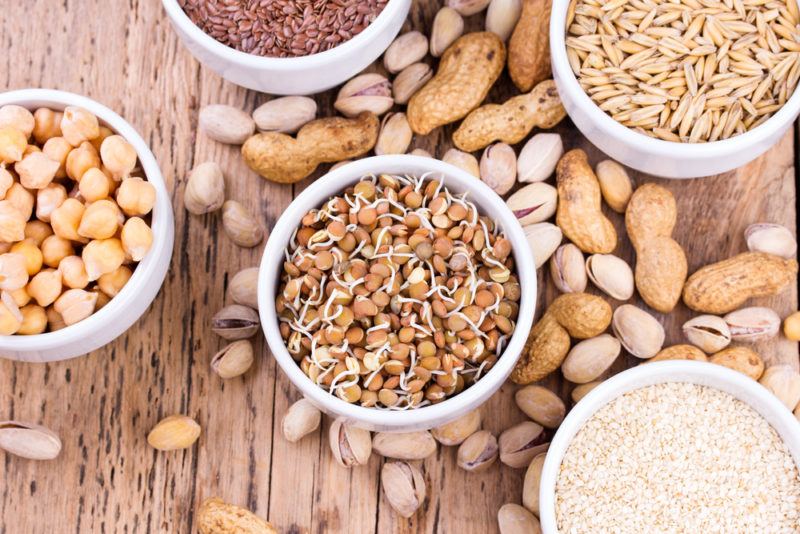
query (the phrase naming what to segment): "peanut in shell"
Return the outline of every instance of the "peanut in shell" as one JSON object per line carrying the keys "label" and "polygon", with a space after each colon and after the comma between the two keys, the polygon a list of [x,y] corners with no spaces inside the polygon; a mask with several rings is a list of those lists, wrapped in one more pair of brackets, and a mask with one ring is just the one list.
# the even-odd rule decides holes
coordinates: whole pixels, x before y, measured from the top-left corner
{"label": "peanut in shell", "polygon": [[277,530],[271,524],[244,508],[226,503],[218,498],[210,498],[203,502],[197,514],[197,528],[201,534],[241,533],[256,534],[277,534]]}
{"label": "peanut in shell", "polygon": [[647,362],[653,362],[669,360],[684,360],[707,361],[708,359],[705,353],[700,349],[692,345],[686,344],[679,344],[666,347],[661,350],[653,357],[647,360]]}
{"label": "peanut in shell", "polygon": [[490,32],[473,32],[460,37],[446,50],[441,59],[437,73],[429,82],[410,99],[407,112],[410,125],[415,134],[426,135],[437,127],[457,121],[479,106],[502,71],[506,56],[505,45],[498,36]]}
{"label": "peanut in shell", "polygon": [[708,361],[715,364],[721,365],[742,373],[758,381],[764,372],[765,364],[761,356],[748,347],[738,346],[733,346],[722,350],[712,355]]}
{"label": "peanut in shell", "polygon": [[784,259],[778,256],[759,252],[746,252],[699,269],[689,277],[683,289],[683,300],[688,307],[696,311],[713,314],[725,314],[742,306],[748,299],[776,295],[789,286],[796,280],[798,265],[797,261]]}
{"label": "peanut in shell", "polygon": [[522,91],[528,91],[537,83],[551,76],[551,72],[549,40],[549,23],[552,6],[552,0],[522,0],[522,10],[518,21],[509,42],[509,50],[508,69],[513,83]]}

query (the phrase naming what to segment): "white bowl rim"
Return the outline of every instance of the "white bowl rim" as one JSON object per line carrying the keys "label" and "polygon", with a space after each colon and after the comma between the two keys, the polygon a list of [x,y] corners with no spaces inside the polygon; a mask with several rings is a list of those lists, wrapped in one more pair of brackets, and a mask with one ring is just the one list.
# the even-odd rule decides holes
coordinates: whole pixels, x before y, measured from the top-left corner
{"label": "white bowl rim", "polygon": [[[474,403],[489,391],[493,392],[503,384],[519,358],[500,357],[494,367],[477,382],[457,395],[439,403],[405,411],[380,410],[347,403],[312,383],[288,352],[280,335],[274,303],[274,295],[268,293],[269,289],[276,287],[277,276],[266,273],[267,258],[273,255],[284,256],[285,243],[272,239],[273,231],[265,248],[259,268],[258,299],[262,328],[273,356],[294,385],[307,397],[320,406],[327,407],[349,419],[373,426],[386,428],[419,427],[445,419],[454,412]],[[386,155],[366,158],[349,163],[322,176],[297,196],[281,215],[274,228],[281,226],[294,229],[302,216],[307,212],[306,206],[319,207],[330,195],[325,192],[328,182],[341,182],[340,190],[358,179],[354,177],[380,172],[392,162],[403,162],[429,168],[429,172],[446,174],[465,189],[478,204],[492,203],[502,215],[500,223],[513,246],[515,263],[522,291],[517,326],[503,353],[520,355],[528,336],[529,325],[533,323],[537,293],[536,271],[532,252],[526,241],[523,231],[516,218],[500,197],[484,183],[453,165],[427,157],[407,155]],[[269,279],[273,283],[262,283]]]}
{"label": "white bowl rim", "polygon": [[338,56],[343,56],[353,51],[360,46],[360,41],[365,41],[384,31],[398,11],[402,9],[401,2],[394,2],[389,0],[380,14],[358,34],[331,49],[306,56],[283,58],[260,56],[240,51],[221,43],[206,33],[193,22],[178,4],[177,0],[162,0],[162,4],[170,17],[174,21],[188,34],[196,41],[219,56],[224,56],[231,61],[247,68],[286,71],[314,68],[323,68],[336,60]]}
{"label": "white bowl rim", "polygon": [[550,48],[553,64],[568,74],[562,77],[566,89],[580,106],[580,110],[588,115],[591,121],[605,134],[618,138],[625,143],[658,156],[673,156],[695,158],[700,157],[706,158],[723,157],[764,141],[775,131],[787,126],[794,121],[800,111],[800,87],[796,88],[793,94],[775,114],[759,126],[742,134],[727,139],[703,143],[682,143],[653,138],[635,131],[619,123],[599,108],[590,98],[580,86],[569,64],[566,53],[565,34],[566,15],[570,0],[554,0],[550,24]]}
{"label": "white bowl rim", "polygon": [[171,255],[174,238],[169,239],[169,229],[173,224],[171,203],[161,171],[154,156],[143,139],[133,127],[113,110],[87,97],[70,92],[48,89],[29,88],[0,93],[0,106],[8,104],[23,105],[27,102],[42,102],[42,105],[79,106],[87,109],[93,113],[115,133],[121,135],[134,146],[146,178],[156,188],[156,201],[152,213],[153,245],[145,257],[135,268],[131,278],[121,291],[104,307],[83,320],[57,331],[33,335],[22,335],[0,336],[0,352],[4,349],[18,351],[45,350],[63,346],[90,335],[118,317],[124,315],[128,304],[136,298],[138,288],[153,276],[158,266],[157,258],[166,253]]}
{"label": "white bowl rim", "polygon": [[[694,383],[691,379],[683,380],[673,377],[682,374],[698,379],[703,378],[708,380],[707,386],[718,389],[713,383],[724,383],[732,389],[745,392],[758,400],[761,405],[760,409],[747,401],[743,401],[774,427],[770,420],[780,421],[781,425],[788,429],[796,443],[800,445],[800,426],[791,411],[773,394],[758,382],[740,372],[709,362],[686,360],[672,360],[637,365],[613,376],[594,388],[571,409],[551,441],[542,471],[539,491],[540,497],[540,519],[544,533],[558,533],[555,512],[555,487],[561,462],[571,443],[571,439],[596,412],[623,394],[619,393],[605,402],[600,401],[608,391],[664,375],[664,379],[624,390],[631,391],[659,383],[684,382]],[[800,471],[800,459],[793,450],[792,455]],[[783,441],[788,441],[778,434]]]}

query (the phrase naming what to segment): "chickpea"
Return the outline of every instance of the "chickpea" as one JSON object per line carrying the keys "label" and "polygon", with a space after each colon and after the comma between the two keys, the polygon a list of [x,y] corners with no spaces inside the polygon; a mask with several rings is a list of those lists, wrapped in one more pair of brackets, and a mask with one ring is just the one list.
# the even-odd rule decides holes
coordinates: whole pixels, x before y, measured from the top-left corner
{"label": "chickpea", "polygon": [[93,202],[107,198],[111,190],[111,183],[113,183],[101,169],[95,167],[87,170],[83,175],[79,184],[79,194],[88,202]]}
{"label": "chickpea", "polygon": [[20,307],[27,305],[30,302],[31,298],[27,291],[25,287],[15,290],[7,292],[11,297],[17,306]]}
{"label": "chickpea", "polygon": [[100,159],[98,154],[94,147],[89,142],[84,142],[78,147],[69,152],[66,159],[66,173],[68,177],[77,182],[79,182],[85,172],[91,168],[100,166]]}
{"label": "chickpea", "polygon": [[105,306],[111,301],[112,297],[109,297],[108,295],[101,291],[99,287],[96,285],[90,290],[98,296],[97,301],[95,307],[95,313],[101,309]]}
{"label": "chickpea", "polygon": [[44,240],[49,236],[53,235],[52,229],[49,224],[39,220],[33,220],[26,223],[24,229],[24,238],[31,238],[36,245],[41,248]]}
{"label": "chickpea", "polygon": [[62,283],[66,286],[72,289],[83,289],[88,285],[89,281],[83,260],[78,256],[67,256],[60,261],[58,268],[62,275]]}
{"label": "chickpea", "polygon": [[116,197],[117,203],[124,213],[129,216],[141,216],[145,215],[151,211],[155,202],[156,192],[152,184],[138,177],[132,177],[123,180],[118,189]]}
{"label": "chickpea", "polygon": [[90,281],[96,280],[104,274],[114,271],[120,267],[125,260],[125,254],[119,239],[113,238],[90,241],[84,248],[82,252],[82,257]]}
{"label": "chickpea", "polygon": [[35,275],[31,280],[27,287],[28,294],[40,305],[45,307],[50,305],[58,298],[62,291],[62,280],[60,271],[53,269],[44,269]]}
{"label": "chickpea", "polygon": [[67,157],[73,148],[63,137],[52,137],[44,144],[42,150],[51,160],[59,162],[59,167],[56,173],[56,178],[62,178],[67,177],[66,166]]}
{"label": "chickpea", "polygon": [[153,234],[151,229],[144,220],[138,217],[132,217],[126,221],[122,228],[121,237],[122,246],[126,254],[135,262],[141,261],[149,250],[153,242]]}
{"label": "chickpea", "polygon": [[0,166],[0,200],[4,199],[8,189],[12,186],[14,182],[14,178],[8,170],[6,170],[4,166]]}
{"label": "chickpea", "polygon": [[15,128],[6,126],[7,127],[0,127],[0,162],[8,164],[17,162],[22,159],[27,143],[27,139],[24,133]]}
{"label": "chickpea", "polygon": [[38,146],[34,145],[27,145],[24,151],[23,152],[23,159],[27,156],[34,153],[38,153],[42,152],[40,148]]}
{"label": "chickpea", "polygon": [[67,192],[63,185],[56,183],[51,183],[46,187],[38,190],[36,200],[36,216],[40,221],[49,222],[52,212],[63,204],[67,197]]}
{"label": "chickpea", "polygon": [[99,129],[99,135],[94,139],[90,141],[95,148],[99,154],[103,141],[110,136],[114,133],[107,127],[101,125]]}
{"label": "chickpea", "polygon": [[50,221],[53,230],[56,235],[65,239],[84,242],[85,241],[78,233],[78,228],[82,217],[85,211],[84,205],[78,200],[74,198],[68,198],[57,208],[51,212]]}
{"label": "chickpea", "polygon": [[112,298],[118,294],[132,276],[132,270],[123,265],[114,271],[109,273],[104,274],[97,279],[97,284],[100,290],[108,296]]}
{"label": "chickpea", "polygon": [[35,304],[30,304],[21,308],[20,311],[23,317],[21,325],[16,333],[24,335],[33,335],[42,333],[46,330],[47,324],[47,317],[45,308]]}
{"label": "chickpea", "polygon": [[57,312],[53,306],[51,306],[46,308],[46,313],[48,325],[50,331],[56,331],[64,328],[67,326],[64,321],[60,314]]}
{"label": "chickpea", "polygon": [[75,253],[72,243],[68,240],[55,235],[52,235],[45,238],[42,243],[41,248],[43,256],[43,263],[49,267],[57,268],[62,259]]}
{"label": "chickpea", "polygon": [[23,317],[18,307],[8,293],[3,292],[0,301],[0,335],[11,335],[17,332],[22,323]]}
{"label": "chickpea", "polygon": [[52,138],[62,135],[60,125],[63,114],[48,108],[39,108],[33,112],[34,126],[32,133],[36,142],[40,144],[44,144]]}
{"label": "chickpea", "polygon": [[41,152],[34,152],[27,155],[20,161],[15,164],[15,170],[20,178],[20,183],[25,187],[31,189],[40,189],[47,186],[55,177],[60,165],[59,162],[51,160],[47,155]]}
{"label": "chickpea", "polygon": [[0,107],[0,127],[13,127],[20,131],[25,135],[26,139],[29,138],[34,128],[35,121],[32,113],[27,109],[21,106],[9,104]]}
{"label": "chickpea", "polygon": [[32,214],[35,201],[34,195],[19,183],[14,183],[9,189],[4,200],[11,203],[17,210],[25,221],[29,220]]}
{"label": "chickpea", "polygon": [[22,255],[25,259],[26,270],[29,276],[33,276],[41,270],[43,260],[41,251],[32,239],[26,239],[12,245],[10,252]]}
{"label": "chickpea", "polygon": [[86,109],[75,106],[68,106],[64,110],[60,125],[63,136],[72,146],[76,147],[87,141],[97,138],[100,134],[99,123],[96,117]]}
{"label": "chickpea", "polygon": [[93,239],[106,239],[112,237],[117,231],[120,224],[121,214],[116,204],[109,200],[100,200],[89,205],[83,213],[77,231],[80,236]]}
{"label": "chickpea", "polygon": [[8,200],[0,200],[0,242],[11,243],[24,239],[25,221],[26,220],[13,203]]}
{"label": "chickpea", "polygon": [[112,135],[103,140],[100,151],[101,159],[104,166],[111,172],[113,177],[122,178],[129,176],[136,164],[137,158],[137,153],[131,144],[120,135]]}
{"label": "chickpea", "polygon": [[11,291],[24,287],[28,282],[29,277],[26,266],[26,259],[24,255],[16,253],[11,252],[0,255],[0,290]]}
{"label": "chickpea", "polygon": [[74,324],[82,320],[91,315],[94,311],[98,296],[96,293],[87,291],[80,289],[70,289],[61,295],[54,304],[55,311],[59,313],[67,326]]}

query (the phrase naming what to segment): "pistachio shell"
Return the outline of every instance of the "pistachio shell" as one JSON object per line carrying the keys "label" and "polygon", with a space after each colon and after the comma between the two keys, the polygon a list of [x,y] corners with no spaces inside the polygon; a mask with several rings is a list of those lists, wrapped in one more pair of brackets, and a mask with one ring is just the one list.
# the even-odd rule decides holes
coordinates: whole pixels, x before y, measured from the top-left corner
{"label": "pistachio shell", "polygon": [[561,398],[550,390],[542,386],[534,385],[529,385],[522,388],[515,393],[515,401],[520,410],[528,416],[533,421],[547,428],[553,429],[558,427],[563,420],[566,414],[566,408]]}
{"label": "pistachio shell", "polygon": [[397,37],[385,51],[383,61],[385,68],[391,73],[398,73],[410,65],[419,61],[424,58],[428,50],[428,41],[427,37],[418,31],[411,31]]}
{"label": "pistachio shell", "polygon": [[50,460],[56,458],[60,452],[62,444],[57,434],[47,428],[37,424],[15,421],[0,421],[0,449],[17,456],[34,460]]}
{"label": "pistachio shell", "polygon": [[767,368],[759,381],[762,385],[772,392],[789,410],[794,410],[800,402],[800,375],[795,369],[788,365],[778,365]]}
{"label": "pistachio shell", "polygon": [[353,118],[366,110],[376,115],[381,115],[390,109],[394,103],[391,93],[391,84],[386,77],[376,73],[368,73],[357,76],[346,83],[340,90],[334,105],[335,109],[347,117]]}
{"label": "pistachio shell", "polygon": [[443,445],[450,446],[458,445],[479,429],[481,424],[481,413],[479,409],[471,411],[455,420],[440,426],[431,431],[434,438]]}
{"label": "pistachio shell", "polygon": [[183,415],[172,415],[163,419],[152,429],[147,438],[148,442],[153,448],[164,451],[169,451],[183,449],[190,447],[196,442],[200,435],[201,431],[200,425],[190,417]]}
{"label": "pistachio shell", "polygon": [[436,442],[430,432],[426,431],[418,431],[416,432],[396,433],[380,432],[376,433],[373,439],[372,448],[380,455],[386,457],[405,460],[421,460],[435,453],[437,447]]}
{"label": "pistachio shell", "polygon": [[198,121],[199,127],[212,139],[219,142],[229,144],[242,144],[254,133],[256,125],[250,115],[235,107],[227,105],[216,104],[204,106],[200,111]]}
{"label": "pistachio shell", "polygon": [[329,431],[329,443],[335,459],[340,465],[347,468],[366,464],[371,456],[372,446],[371,436],[369,431],[355,427],[345,422],[344,418],[337,418],[331,425]]}
{"label": "pistachio shell", "polygon": [[321,413],[312,402],[306,399],[300,399],[291,405],[285,414],[282,420],[282,432],[287,441],[294,443],[315,430],[319,427],[321,420]]}
{"label": "pistachio shell", "polygon": [[446,5],[454,9],[464,16],[470,16],[486,9],[490,2],[490,0],[447,0]]}
{"label": "pistachio shell", "polygon": [[561,291],[565,293],[575,293],[585,291],[587,284],[587,275],[585,267],[583,254],[578,247],[571,243],[569,243],[558,247],[550,260],[550,267],[551,277],[555,286]]}
{"label": "pistachio shell", "polygon": [[729,345],[731,340],[731,333],[727,324],[724,319],[711,315],[700,315],[684,323],[683,328],[684,334],[690,343],[698,347],[706,353],[715,353],[723,349]]}
{"label": "pistachio shell", "polygon": [[432,76],[433,72],[430,66],[425,63],[414,63],[401,71],[394,80],[393,85],[393,95],[395,103],[400,104],[407,104],[413,94],[423,87]]}
{"label": "pistachio shell", "polygon": [[225,307],[212,317],[212,331],[225,339],[232,340],[244,339],[252,336],[258,331],[260,324],[258,313],[248,307],[236,304]]}
{"label": "pistachio shell", "polygon": [[228,287],[228,294],[233,301],[237,304],[243,305],[258,310],[257,290],[259,267],[253,267],[244,269],[236,273],[232,278]]}
{"label": "pistachio shell", "polygon": [[471,435],[459,446],[457,454],[457,465],[465,470],[473,472],[479,472],[487,469],[497,460],[499,449],[497,441],[494,435],[484,429]]}
{"label": "pistachio shell", "polygon": [[585,384],[581,384],[576,386],[572,391],[570,395],[574,403],[577,403],[590,392],[596,387],[602,383],[602,380],[597,380]]}
{"label": "pistachio shell", "polygon": [[581,341],[571,349],[561,367],[564,377],[571,382],[581,384],[591,382],[603,374],[613,363],[619,355],[621,348],[621,342],[607,333],[596,337]]}
{"label": "pistachio shell", "polygon": [[268,101],[257,108],[252,115],[258,129],[263,132],[296,133],[301,127],[315,118],[317,111],[317,105],[314,99],[306,96],[285,96]]}
{"label": "pistachio shell", "polygon": [[561,243],[563,236],[560,228],[554,224],[543,222],[522,227],[528,242],[532,249],[536,268],[539,269],[546,262]]}
{"label": "pistachio shell", "polygon": [[746,229],[745,234],[748,250],[755,252],[763,252],[779,256],[787,259],[791,259],[795,258],[797,251],[797,243],[795,238],[791,231],[785,227],[777,224],[763,223],[757,223],[751,225]]}
{"label": "pistachio shell", "polygon": [[552,176],[555,171],[556,166],[564,151],[561,135],[553,133],[541,133],[533,136],[524,146],[520,152],[517,162],[518,180],[523,183],[544,181]]}
{"label": "pistachio shell", "polygon": [[440,57],[451,44],[463,34],[464,28],[464,21],[460,13],[451,7],[442,7],[437,13],[434,19],[431,31],[430,46],[430,54],[435,57]]}
{"label": "pistachio shell", "polygon": [[522,226],[545,221],[550,218],[555,214],[557,206],[557,192],[556,188],[548,184],[541,182],[536,182],[523,187],[511,195],[506,202],[507,206],[510,208]]}
{"label": "pistachio shell", "polygon": [[480,172],[478,160],[473,155],[451,147],[442,157],[442,161],[453,165],[478,178],[480,178]]}
{"label": "pistachio shell", "polygon": [[223,227],[226,233],[234,243],[240,246],[249,248],[258,245],[263,239],[264,235],[264,231],[255,219],[242,204],[236,201],[228,200],[223,203],[222,210],[222,215]]}
{"label": "pistachio shell", "polygon": [[516,179],[516,155],[513,149],[510,145],[503,143],[496,143],[487,147],[484,151],[480,161],[480,178],[484,182],[499,195],[503,195],[509,192],[514,186]]}
{"label": "pistachio shell", "polygon": [[211,212],[220,208],[225,200],[225,184],[222,170],[216,162],[204,162],[195,167],[190,173],[184,194],[184,205],[191,213],[199,215]]}
{"label": "pistachio shell", "polygon": [[614,312],[612,322],[612,329],[624,348],[634,356],[644,359],[655,356],[662,348],[665,338],[665,333],[662,325],[651,315],[645,311],[632,305],[626,304],[617,308]]}
{"label": "pistachio shell", "polygon": [[624,215],[628,203],[633,193],[633,186],[630,178],[624,168],[617,162],[610,160],[606,160],[599,162],[596,168],[596,174],[600,187],[603,198],[608,205],[615,211]]}
{"label": "pistachio shell", "polygon": [[424,502],[426,494],[426,489],[424,477],[418,466],[407,462],[398,461],[394,462],[386,462],[383,466],[381,472],[381,483],[385,494],[392,508],[401,516],[407,518],[412,517]]}
{"label": "pistachio shell", "polygon": [[242,339],[234,342],[225,347],[214,356],[211,362],[211,367],[214,372],[218,374],[221,378],[226,379],[237,377],[245,373],[252,365],[254,359],[253,354],[253,347],[250,341]]}
{"label": "pistachio shell", "polygon": [[507,41],[515,27],[521,13],[521,0],[491,0],[486,14],[485,23],[486,30],[499,36],[503,41]]}
{"label": "pistachio shell", "polygon": [[498,512],[498,525],[500,534],[541,534],[541,528],[539,522],[536,517],[523,507],[519,505],[510,503],[502,506]]}
{"label": "pistachio shell", "polygon": [[540,511],[539,508],[539,489],[544,462],[546,458],[546,453],[541,453],[534,458],[529,465],[525,475],[523,484],[522,503],[524,507],[532,513],[538,516]]}
{"label": "pistachio shell", "polygon": [[586,267],[587,275],[594,285],[614,299],[626,301],[632,297],[634,290],[634,277],[633,272],[628,263],[616,256],[609,254],[593,254],[586,259]]}
{"label": "pistachio shell", "polygon": [[411,142],[413,135],[407,119],[404,112],[387,114],[383,120],[381,129],[374,150],[376,155],[395,154],[404,154],[407,150]]}
{"label": "pistachio shell", "polygon": [[547,435],[542,426],[536,423],[525,421],[505,430],[500,436],[498,442],[501,462],[513,468],[527,467],[531,460],[540,453],[546,451],[549,445]]}
{"label": "pistachio shell", "polygon": [[754,342],[775,337],[779,332],[781,324],[781,320],[777,313],[768,308],[762,307],[748,307],[728,313],[724,318],[730,332],[731,339],[735,341],[746,342]]}

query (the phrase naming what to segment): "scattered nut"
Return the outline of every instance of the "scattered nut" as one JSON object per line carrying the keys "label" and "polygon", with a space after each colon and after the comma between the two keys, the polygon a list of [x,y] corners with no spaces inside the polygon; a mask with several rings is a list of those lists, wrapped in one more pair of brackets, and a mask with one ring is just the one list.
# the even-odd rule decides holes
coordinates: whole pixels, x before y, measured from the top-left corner
{"label": "scattered nut", "polygon": [[491,433],[485,430],[481,430],[474,433],[467,438],[459,447],[457,453],[457,465],[464,470],[472,472],[478,472],[486,470],[496,461],[499,451],[497,440]]}
{"label": "scattered nut", "polygon": [[510,196],[506,202],[507,206],[511,209],[521,225],[526,225],[545,221],[550,218],[555,214],[557,205],[558,195],[556,188],[548,184],[541,182],[535,182],[523,187]]}
{"label": "scattered nut", "polygon": [[800,312],[795,312],[790,315],[784,320],[783,328],[784,336],[791,341],[800,341]]}
{"label": "scattered nut", "polygon": [[197,513],[197,528],[201,534],[231,534],[235,533],[244,534],[279,534],[273,525],[257,516],[245,508],[226,503],[217,497],[204,500]]}
{"label": "scattered nut", "polygon": [[654,357],[646,361],[653,362],[668,360],[684,360],[707,361],[707,355],[700,349],[692,345],[684,344],[662,348]]}
{"label": "scattered nut", "polygon": [[590,392],[596,387],[602,383],[602,379],[584,384],[577,385],[571,392],[571,397],[574,403],[577,403]]}
{"label": "scattered nut", "polygon": [[369,112],[377,116],[381,115],[390,109],[394,102],[391,93],[391,84],[385,76],[375,73],[366,73],[355,77],[346,83],[340,90],[334,103],[334,108],[347,117],[354,118],[365,112]]}
{"label": "scattered nut", "polygon": [[575,293],[585,291],[587,284],[587,275],[582,252],[575,245],[568,243],[557,248],[550,260],[550,268],[551,278],[557,289],[564,293]]}
{"label": "scattered nut", "polygon": [[788,365],[776,365],[766,369],[759,380],[759,382],[770,391],[790,410],[794,410],[800,401],[800,375],[795,369]]}
{"label": "scattered nut", "polygon": [[766,223],[756,223],[747,227],[745,234],[748,250],[752,252],[761,252],[775,255],[787,259],[792,259],[796,257],[797,249],[797,243],[791,231],[782,225]]}
{"label": "scattered nut", "polygon": [[724,319],[730,331],[732,340],[742,342],[754,342],[772,338],[778,334],[781,324],[781,320],[777,313],[768,308],[762,307],[748,307],[731,312],[725,315]]}
{"label": "scattered nut", "polygon": [[731,340],[731,332],[726,322],[722,318],[711,315],[700,315],[686,322],[682,327],[684,334],[690,343],[697,346],[703,351],[707,353],[715,353],[723,349],[729,345]]}
{"label": "scattered nut", "polygon": [[201,431],[200,425],[190,417],[183,415],[172,415],[163,419],[152,429],[147,438],[148,443],[154,448],[163,451],[169,451],[189,448],[196,442],[200,435]]}
{"label": "scattered nut", "polygon": [[428,457],[436,452],[436,442],[430,432],[424,431],[419,431],[415,432],[395,433],[377,432],[373,438],[372,447],[375,452],[385,457],[406,460],[420,460]]}
{"label": "scattered nut", "polygon": [[369,431],[358,428],[346,423],[342,418],[338,418],[330,425],[329,436],[329,442],[335,459],[341,466],[349,468],[354,466],[365,465],[369,460],[372,449],[372,441]]}
{"label": "scattered nut", "polygon": [[599,336],[584,340],[575,345],[570,351],[561,366],[562,373],[566,379],[574,383],[582,384],[594,381],[609,369],[621,352],[621,342],[609,334],[602,334]]}
{"label": "scattered nut", "polygon": [[508,40],[520,16],[521,10],[521,0],[491,0],[487,12],[485,20],[485,26],[486,30],[496,34],[504,41]]}
{"label": "scattered nut", "polygon": [[187,210],[194,214],[199,215],[212,212],[222,207],[225,200],[225,183],[222,170],[216,162],[204,162],[195,167],[190,173],[184,193],[184,204]]}
{"label": "scattered nut", "polygon": [[633,272],[627,262],[616,256],[609,254],[593,254],[586,259],[585,267],[588,277],[597,288],[616,300],[627,301],[633,296],[634,288],[634,277]]}
{"label": "scattered nut", "polygon": [[446,5],[464,16],[470,16],[478,13],[487,8],[491,0],[447,0]]}
{"label": "scattered nut", "polygon": [[513,148],[504,143],[497,143],[486,148],[483,153],[480,163],[480,176],[483,181],[499,195],[503,195],[509,192],[514,185],[516,178],[516,156]]}
{"label": "scattered nut", "polygon": [[228,289],[228,294],[233,302],[257,310],[258,308],[257,290],[259,267],[253,267],[244,269],[236,273],[231,279]]}
{"label": "scattered nut", "polygon": [[443,445],[448,446],[460,445],[465,440],[479,429],[481,425],[481,413],[479,409],[475,409],[460,417],[450,422],[433,429],[431,433],[436,440]]}
{"label": "scattered nut", "polygon": [[738,346],[734,346],[722,350],[712,355],[709,359],[710,363],[721,365],[742,373],[758,381],[764,372],[765,365],[763,359],[754,351],[746,347]]}
{"label": "scattered nut", "polygon": [[234,243],[242,247],[253,247],[259,244],[263,239],[264,235],[264,231],[254,218],[243,205],[238,202],[232,200],[228,200],[223,203],[222,210],[222,217],[223,227],[226,233]]}
{"label": "scattered nut", "polygon": [[546,451],[549,445],[547,435],[542,426],[534,422],[526,421],[513,426],[502,433],[498,440],[500,461],[512,468],[518,468],[527,467],[533,458],[540,453]]}
{"label": "scattered nut", "polygon": [[619,307],[614,311],[612,325],[613,332],[627,351],[638,358],[646,359],[655,356],[662,348],[665,338],[665,333],[662,325],[651,315],[647,312],[630,304],[626,304]]}
{"label": "scattered nut", "polygon": [[628,203],[633,193],[633,188],[632,181],[623,166],[612,160],[604,160],[597,164],[595,171],[599,182],[603,198],[610,208],[619,213],[624,214]]}
{"label": "scattered nut", "polygon": [[376,155],[393,154],[404,154],[407,150],[411,142],[413,135],[404,112],[387,114],[383,119],[380,133],[374,149]]}
{"label": "scattered nut", "polygon": [[290,406],[286,412],[282,420],[282,432],[286,440],[293,443],[298,441],[318,428],[320,424],[322,417],[321,413],[312,402],[304,398],[297,401]]}
{"label": "scattered nut", "polygon": [[51,460],[56,458],[60,453],[62,446],[61,441],[56,433],[41,425],[17,421],[0,421],[0,449],[16,456],[33,460]]}
{"label": "scattered nut", "polygon": [[528,243],[532,249],[536,268],[539,269],[544,265],[559,246],[563,238],[561,230],[558,226],[550,223],[543,222],[522,227]]}
{"label": "scattered nut", "polygon": [[451,7],[442,7],[437,13],[433,21],[430,39],[430,54],[435,57],[440,57],[451,44],[463,34],[464,28],[464,21],[460,13]]}
{"label": "scattered nut", "polygon": [[546,453],[541,453],[532,460],[528,467],[525,475],[523,484],[522,503],[525,508],[532,513],[538,516],[540,512],[539,507],[539,490],[543,466],[546,458]]}
{"label": "scattered nut", "polygon": [[426,493],[426,487],[424,477],[418,466],[407,462],[396,461],[384,463],[381,472],[381,483],[385,494],[392,508],[401,516],[407,518],[412,517],[421,506],[425,499]]}
{"label": "scattered nut", "polygon": [[538,133],[528,140],[520,152],[517,162],[518,181],[525,183],[546,181],[554,173],[558,162],[564,153],[561,135],[553,133]]}
{"label": "scattered nut", "polygon": [[552,0],[522,0],[522,8],[519,20],[509,41],[509,53],[508,70],[513,83],[522,91],[527,91],[535,85],[551,76],[549,37],[549,23],[552,6]]}
{"label": "scattered nut", "polygon": [[227,340],[234,340],[245,339],[253,336],[258,330],[260,326],[260,322],[258,314],[255,310],[245,306],[236,304],[227,306],[215,314],[212,320],[212,331]]}
{"label": "scattered nut", "polygon": [[386,69],[391,73],[398,73],[410,65],[419,61],[424,58],[428,50],[428,41],[427,37],[418,31],[410,31],[399,36],[393,41],[384,53],[383,62]]}
{"label": "scattered nut", "polygon": [[442,157],[442,161],[453,165],[478,178],[480,178],[480,173],[478,160],[473,155],[451,147]]}
{"label": "scattered nut", "polygon": [[510,503],[502,506],[498,512],[498,523],[500,534],[541,534],[541,528],[539,522],[536,517],[523,507],[519,505]]}
{"label": "scattered nut", "polygon": [[557,428],[563,420],[566,414],[566,408],[560,397],[545,387],[536,385],[528,385],[518,390],[515,394],[515,401],[520,410],[527,415],[530,419],[546,428],[553,429]]}
{"label": "scattered nut", "polygon": [[303,126],[315,118],[317,111],[317,105],[314,99],[304,96],[284,96],[286,97],[275,98],[261,105],[253,112],[252,117],[259,131],[266,132],[295,133]]}
{"label": "scattered nut", "polygon": [[248,371],[254,361],[253,352],[253,347],[250,341],[244,339],[233,342],[222,349],[214,356],[211,362],[211,367],[214,372],[224,379],[234,378],[240,376]]}
{"label": "scattered nut", "polygon": [[394,78],[392,90],[395,104],[407,104],[411,97],[428,82],[433,75],[431,67],[425,63],[414,63],[405,68]]}
{"label": "scattered nut", "polygon": [[233,106],[218,104],[204,106],[200,111],[198,122],[199,126],[209,138],[221,143],[238,145],[243,143],[254,133],[256,125],[252,117],[242,110]]}

